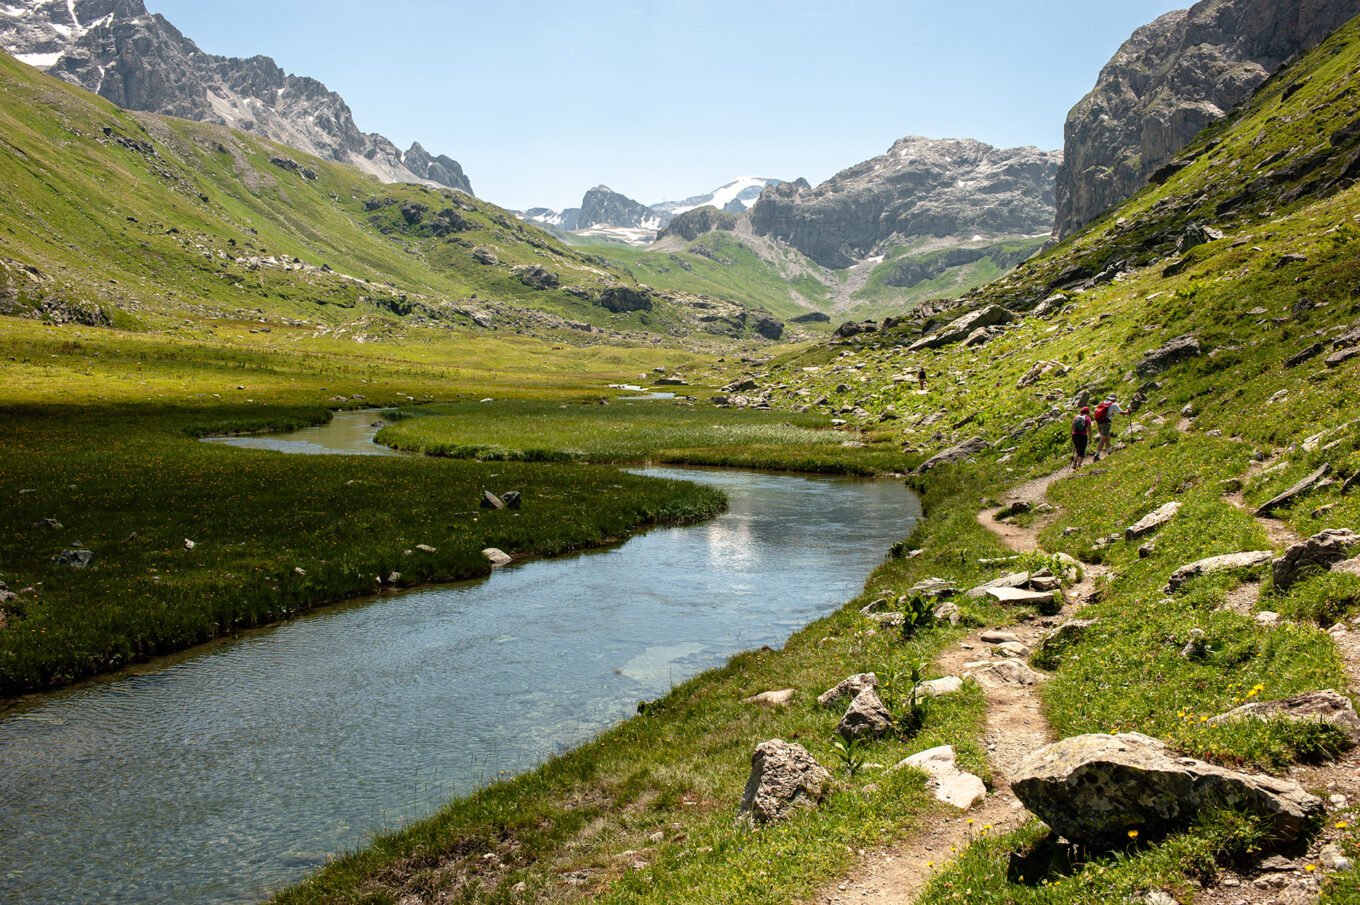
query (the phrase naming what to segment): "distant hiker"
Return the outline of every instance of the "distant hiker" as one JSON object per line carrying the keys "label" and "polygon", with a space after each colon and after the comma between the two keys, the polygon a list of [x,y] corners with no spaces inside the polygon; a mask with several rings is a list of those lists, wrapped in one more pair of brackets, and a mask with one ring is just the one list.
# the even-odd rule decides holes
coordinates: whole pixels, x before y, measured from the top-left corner
{"label": "distant hiker", "polygon": [[1083,406],[1080,413],[1075,419],[1072,426],[1072,441],[1074,448],[1071,464],[1073,470],[1080,469],[1084,463],[1087,451],[1092,425],[1091,410],[1089,406]]}
{"label": "distant hiker", "polygon": [[1112,419],[1116,415],[1125,413],[1114,395],[1110,395],[1105,401],[1096,406],[1093,417],[1099,431],[1100,437],[1093,460],[1098,462],[1103,452],[1108,455],[1112,450]]}
{"label": "distant hiker", "polygon": [[919,370],[917,375],[920,389],[924,393],[927,389],[927,374],[926,369],[922,366]]}

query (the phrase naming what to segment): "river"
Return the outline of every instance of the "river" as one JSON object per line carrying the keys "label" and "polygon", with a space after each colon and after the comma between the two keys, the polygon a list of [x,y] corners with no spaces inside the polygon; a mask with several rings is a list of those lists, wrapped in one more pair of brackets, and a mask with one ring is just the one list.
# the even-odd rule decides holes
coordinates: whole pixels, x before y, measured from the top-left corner
{"label": "river", "polygon": [[[577,745],[633,713],[639,700],[650,699],[742,650],[774,644],[853,597],[888,546],[908,533],[921,510],[902,482],[649,467],[639,472],[714,484],[729,494],[730,511],[702,525],[649,531],[606,551],[515,565],[481,581],[418,589],[331,608],[129,674],[29,701],[0,718],[0,901],[34,903],[232,903],[256,901],[381,832],[429,814],[441,803]],[[372,451],[372,413],[347,413],[330,426],[267,439],[272,449],[315,453],[323,429],[356,452]]]}

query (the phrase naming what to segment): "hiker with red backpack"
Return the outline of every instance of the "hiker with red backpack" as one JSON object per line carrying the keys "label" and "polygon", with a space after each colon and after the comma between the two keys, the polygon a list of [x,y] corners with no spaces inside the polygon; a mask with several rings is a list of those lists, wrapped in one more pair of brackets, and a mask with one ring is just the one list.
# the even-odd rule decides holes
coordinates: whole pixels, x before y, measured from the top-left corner
{"label": "hiker with red backpack", "polygon": [[1091,410],[1089,406],[1083,406],[1080,413],[1073,422],[1072,429],[1072,440],[1074,448],[1071,464],[1073,470],[1079,470],[1084,464],[1093,421],[1090,416]]}
{"label": "hiker with red backpack", "polygon": [[1110,395],[1106,400],[1096,406],[1093,417],[1100,434],[1100,438],[1093,459],[1097,463],[1103,453],[1107,455],[1112,452],[1112,419],[1116,415],[1125,413],[1114,395]]}

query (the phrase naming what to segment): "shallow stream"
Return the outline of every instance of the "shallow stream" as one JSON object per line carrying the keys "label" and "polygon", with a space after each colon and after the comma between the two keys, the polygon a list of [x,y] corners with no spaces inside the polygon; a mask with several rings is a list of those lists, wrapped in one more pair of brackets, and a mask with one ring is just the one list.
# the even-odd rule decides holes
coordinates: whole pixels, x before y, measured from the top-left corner
{"label": "shallow stream", "polygon": [[[853,597],[891,543],[905,536],[920,513],[917,499],[899,482],[652,467],[641,472],[714,484],[729,494],[730,511],[700,526],[650,531],[608,551],[516,565],[479,582],[424,588],[336,607],[126,676],[43,697],[0,718],[0,901],[35,903],[232,903],[258,900],[380,832],[432,813],[441,803],[577,745],[633,713],[639,700],[650,699],[742,650],[774,644]],[[371,447],[373,413],[347,413],[330,427],[336,443]],[[310,452],[325,442],[315,429],[268,438],[273,449]]]}

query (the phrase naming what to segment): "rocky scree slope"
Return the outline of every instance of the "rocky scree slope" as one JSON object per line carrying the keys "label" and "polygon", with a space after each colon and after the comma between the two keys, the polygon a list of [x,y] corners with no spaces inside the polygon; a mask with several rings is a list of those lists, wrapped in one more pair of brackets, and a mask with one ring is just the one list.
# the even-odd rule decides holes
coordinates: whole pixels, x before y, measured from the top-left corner
{"label": "rocky scree slope", "polygon": [[918,237],[970,239],[975,236],[994,237],[1044,234],[1054,208],[1053,186],[1060,155],[1032,148],[998,149],[974,140],[934,140],[909,136],[896,142],[886,154],[843,171],[815,189],[804,179],[767,188],[750,211],[750,222],[757,235],[775,237],[827,268],[845,268],[878,254],[886,244],[901,244]]}
{"label": "rocky scree slope", "polygon": [[458,162],[444,155],[431,156],[418,142],[404,153],[384,136],[360,131],[345,100],[314,79],[286,74],[269,57],[229,58],[205,53],[160,14],[150,14],[140,0],[13,0],[0,7],[0,47],[26,62],[98,94],[123,108],[222,124],[259,134],[315,156],[348,164],[388,182],[430,182],[473,194],[471,185]]}
{"label": "rocky scree slope", "polygon": [[212,329],[211,322],[251,323],[280,337],[329,337],[363,342],[393,341],[454,330],[531,332],[586,343],[657,337],[754,336],[759,325],[731,302],[649,290],[623,273],[494,207],[453,189],[382,183],[347,166],[312,158],[253,135],[210,124],[124,111],[76,86],[51,78],[0,53],[0,181],[6,186],[6,203],[0,210],[0,313],[48,320],[172,332]]}
{"label": "rocky scree slope", "polygon": [[1063,161],[1057,177],[1057,237],[1066,238],[1110,208],[1133,195],[1201,131],[1250,98],[1272,73],[1296,55],[1313,47],[1360,12],[1360,0],[1204,0],[1188,10],[1171,12],[1137,31],[1103,69],[1094,89],[1072,109],[1066,122]]}

